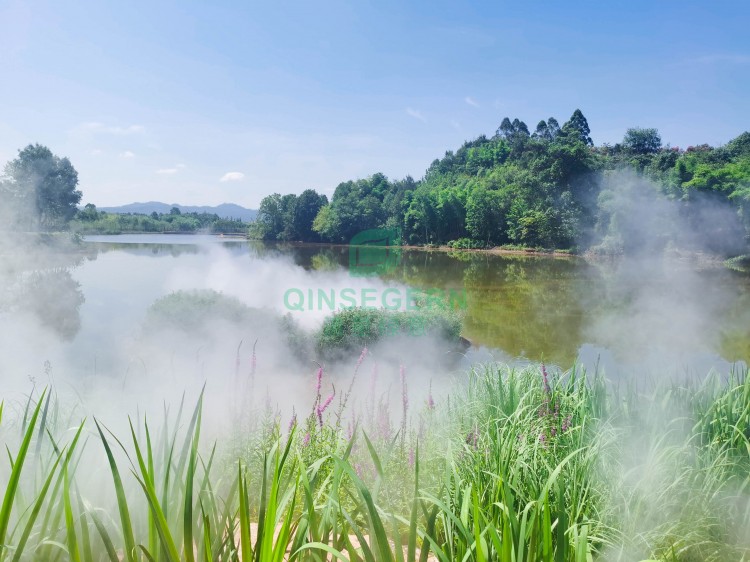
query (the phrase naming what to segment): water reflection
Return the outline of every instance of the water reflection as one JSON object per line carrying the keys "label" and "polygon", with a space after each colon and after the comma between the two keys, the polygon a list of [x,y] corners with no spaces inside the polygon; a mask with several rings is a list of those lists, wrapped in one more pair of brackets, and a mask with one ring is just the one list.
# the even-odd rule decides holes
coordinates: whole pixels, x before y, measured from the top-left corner
{"label": "water reflection", "polygon": [[[596,362],[600,356],[611,365],[644,363],[657,355],[687,364],[697,356],[710,362],[721,358],[730,361],[750,359],[750,284],[747,277],[718,267],[703,268],[662,260],[647,264],[623,261],[595,262],[578,258],[552,258],[522,255],[499,255],[471,252],[404,251],[399,264],[380,275],[381,282],[407,285],[418,289],[463,290],[467,294],[463,334],[478,349],[497,350],[496,356],[552,362],[567,368],[577,361]],[[118,299],[84,308],[84,314],[106,315],[121,320],[139,318],[154,299],[168,292],[163,281],[184,264],[206,271],[218,258],[253,262],[250,271],[265,266],[280,272],[282,263],[293,264],[308,273],[312,284],[318,275],[336,274],[345,278],[349,264],[349,247],[296,244],[272,244],[194,236],[179,237],[177,244],[164,237],[121,237],[101,237],[85,245],[88,259],[103,261],[87,267],[83,285],[75,287],[75,268],[35,283],[33,291],[42,298],[60,301],[58,306],[32,312],[40,317],[43,313],[61,336],[69,338],[75,333],[84,291],[92,291],[98,301],[115,291]],[[113,277],[131,280],[115,290],[106,284]],[[210,278],[219,291],[227,279],[219,275]],[[72,319],[68,324],[59,322],[67,309]],[[129,260],[109,259],[127,255]]]}
{"label": "water reflection", "polygon": [[76,248],[53,252],[45,248],[32,245],[18,245],[13,252],[4,254],[0,271],[0,314],[11,323],[20,318],[29,317],[54,334],[62,341],[72,341],[81,328],[81,315],[80,310],[85,300],[81,284],[73,276],[72,271],[86,262],[96,260],[97,252],[82,248]]}
{"label": "water reflection", "polygon": [[[466,252],[405,251],[399,266],[383,274],[382,278],[421,289],[464,289],[468,298],[463,333],[475,345],[499,350],[511,356],[553,362],[567,367],[584,358],[591,365],[602,355],[612,358],[609,363],[645,364],[657,356],[684,366],[694,362],[695,357],[702,357],[701,366],[711,357],[723,365],[720,357],[729,362],[750,360],[750,285],[747,278],[718,266],[664,258],[655,259],[590,261],[579,258],[552,259],[547,257]],[[285,245],[252,249],[257,256],[290,255],[295,264],[308,270],[329,271],[348,267],[347,247]]]}
{"label": "water reflection", "polygon": [[42,325],[51,330],[62,340],[69,341],[75,337],[81,328],[81,322],[80,309],[85,300],[80,283],[74,280],[69,270],[60,268],[33,272],[22,280],[22,291],[17,295],[14,308],[19,312],[33,314]]}
{"label": "water reflection", "polygon": [[138,256],[165,257],[165,256],[178,257],[185,255],[195,255],[202,251],[200,245],[184,244],[161,244],[141,243],[137,244],[133,243],[99,243],[90,245],[99,253],[118,252]]}

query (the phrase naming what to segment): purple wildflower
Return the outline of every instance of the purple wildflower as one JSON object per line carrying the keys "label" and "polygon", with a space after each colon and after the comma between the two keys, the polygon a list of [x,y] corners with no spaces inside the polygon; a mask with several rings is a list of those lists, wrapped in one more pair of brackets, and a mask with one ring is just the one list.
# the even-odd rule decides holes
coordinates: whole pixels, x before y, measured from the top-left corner
{"label": "purple wildflower", "polygon": [[539,437],[539,441],[542,445],[542,446],[546,448],[547,437],[546,437],[545,433],[541,432]]}
{"label": "purple wildflower", "polygon": [[302,444],[304,446],[302,447],[307,447],[309,444],[311,439],[311,435],[308,431],[304,436]]}
{"label": "purple wildflower", "polygon": [[362,351],[357,361],[355,368],[355,374],[356,374],[362,363],[366,357],[366,356],[368,352],[368,348],[365,346],[362,350]]}
{"label": "purple wildflower", "polygon": [[323,404],[317,407],[317,414],[319,422],[321,429],[323,426],[323,415],[325,411],[329,406],[334,398],[335,394],[335,389],[330,396],[326,400]]}
{"label": "purple wildflower", "polygon": [[547,395],[548,394],[552,391],[551,390],[549,383],[548,374],[545,366],[542,362],[541,367],[543,378],[544,391]]}
{"label": "purple wildflower", "polygon": [[318,369],[317,373],[316,390],[316,396],[319,401],[320,397],[322,383],[323,371],[323,367],[322,366]]}
{"label": "purple wildflower", "polygon": [[293,413],[289,423],[288,430],[288,432],[291,432],[297,424],[297,417],[296,413],[293,408]]}
{"label": "purple wildflower", "polygon": [[413,468],[415,464],[415,452],[413,446],[411,449],[410,447],[409,460],[409,468]]}
{"label": "purple wildflower", "polygon": [[428,397],[427,404],[429,410],[433,410],[435,408],[435,404],[432,393],[432,385],[430,380]]}
{"label": "purple wildflower", "polygon": [[571,426],[572,416],[568,415],[563,422],[562,427],[562,431],[563,433],[569,430]]}

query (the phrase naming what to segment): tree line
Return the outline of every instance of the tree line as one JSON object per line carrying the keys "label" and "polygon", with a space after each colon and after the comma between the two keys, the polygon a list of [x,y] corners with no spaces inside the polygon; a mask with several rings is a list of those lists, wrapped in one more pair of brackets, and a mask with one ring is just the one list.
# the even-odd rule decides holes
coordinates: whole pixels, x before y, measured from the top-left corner
{"label": "tree line", "polygon": [[[401,233],[401,243],[421,245],[446,244],[458,247],[488,247],[510,245],[518,247],[622,252],[636,247],[645,233],[665,244],[677,235],[661,231],[678,218],[681,225],[710,231],[711,249],[731,253],[746,245],[750,228],[750,133],[744,133],[720,148],[704,145],[682,149],[664,145],[656,128],[630,128],[619,144],[594,146],[587,120],[579,109],[562,125],[553,117],[539,122],[533,132],[522,120],[504,118],[492,137],[481,136],[433,161],[419,181],[408,177],[393,181],[381,173],[337,185],[331,200],[309,188],[300,195],[269,195],[262,200],[257,220],[251,227],[251,235],[264,240],[346,243],[358,232],[372,228],[391,228]],[[639,223],[639,216],[668,201],[668,220]]]}
{"label": "tree line", "polygon": [[78,187],[78,174],[68,158],[60,158],[45,146],[34,144],[21,149],[17,157],[6,164],[0,177],[0,229],[31,232],[69,230],[82,233],[115,234],[130,232],[173,232],[188,233],[202,231],[217,233],[246,233],[249,225],[241,220],[220,217],[214,213],[183,213],[176,207],[171,209],[169,213],[133,214],[109,213],[97,210],[96,206],[90,203],[79,209],[82,194]]}
{"label": "tree line", "polygon": [[75,215],[75,219],[70,224],[71,230],[85,234],[116,234],[132,232],[145,233],[187,233],[204,232],[228,234],[246,234],[249,224],[237,219],[223,218],[214,213],[182,212],[175,206],[167,213],[152,212],[150,215],[138,213],[111,213],[97,210],[95,205],[89,203]]}

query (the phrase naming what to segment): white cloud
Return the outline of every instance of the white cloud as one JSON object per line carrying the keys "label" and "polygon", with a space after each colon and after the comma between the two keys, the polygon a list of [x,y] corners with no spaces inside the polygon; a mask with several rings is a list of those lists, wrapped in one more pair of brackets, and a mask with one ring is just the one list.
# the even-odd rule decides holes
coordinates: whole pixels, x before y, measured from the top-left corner
{"label": "white cloud", "polygon": [[103,150],[99,149],[92,149],[89,153],[93,156],[101,155],[103,152]]}
{"label": "white cloud", "polygon": [[220,177],[220,182],[238,181],[243,179],[245,176],[245,174],[241,172],[229,172]]}
{"label": "white cloud", "polygon": [[455,120],[451,120],[450,122],[451,126],[457,130],[460,130],[461,128],[461,127],[459,122]]}
{"label": "white cloud", "polygon": [[464,100],[467,104],[477,108],[480,107],[480,104],[470,96],[466,96]]}
{"label": "white cloud", "polygon": [[136,134],[145,132],[145,128],[140,125],[131,125],[123,127],[121,126],[110,126],[97,122],[88,122],[80,125],[79,128],[83,130],[98,133],[104,133],[116,135],[125,135]]}
{"label": "white cloud", "polygon": [[421,121],[426,122],[425,118],[420,111],[414,109],[410,107],[406,107],[406,113],[410,116]]}
{"label": "white cloud", "polygon": [[163,175],[173,175],[177,173],[186,167],[184,164],[180,163],[171,168],[165,168],[156,170],[156,174]]}
{"label": "white cloud", "polygon": [[128,151],[121,152],[119,155],[120,158],[125,159],[131,159],[135,157],[136,155],[132,151],[126,150]]}

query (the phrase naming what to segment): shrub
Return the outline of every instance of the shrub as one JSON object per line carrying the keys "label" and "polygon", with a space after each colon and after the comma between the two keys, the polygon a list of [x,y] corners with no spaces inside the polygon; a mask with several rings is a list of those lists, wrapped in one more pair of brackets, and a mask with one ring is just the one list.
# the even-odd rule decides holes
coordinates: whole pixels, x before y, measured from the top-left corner
{"label": "shrub", "polygon": [[456,249],[484,249],[490,246],[487,243],[469,238],[461,238],[448,242],[448,247]]}
{"label": "shrub", "polygon": [[451,310],[424,307],[416,310],[406,311],[391,311],[382,309],[353,308],[340,311],[326,319],[316,339],[318,350],[324,353],[335,349],[342,350],[351,350],[375,343],[386,338],[401,337],[435,336],[456,344],[459,340],[462,322],[459,314]]}

